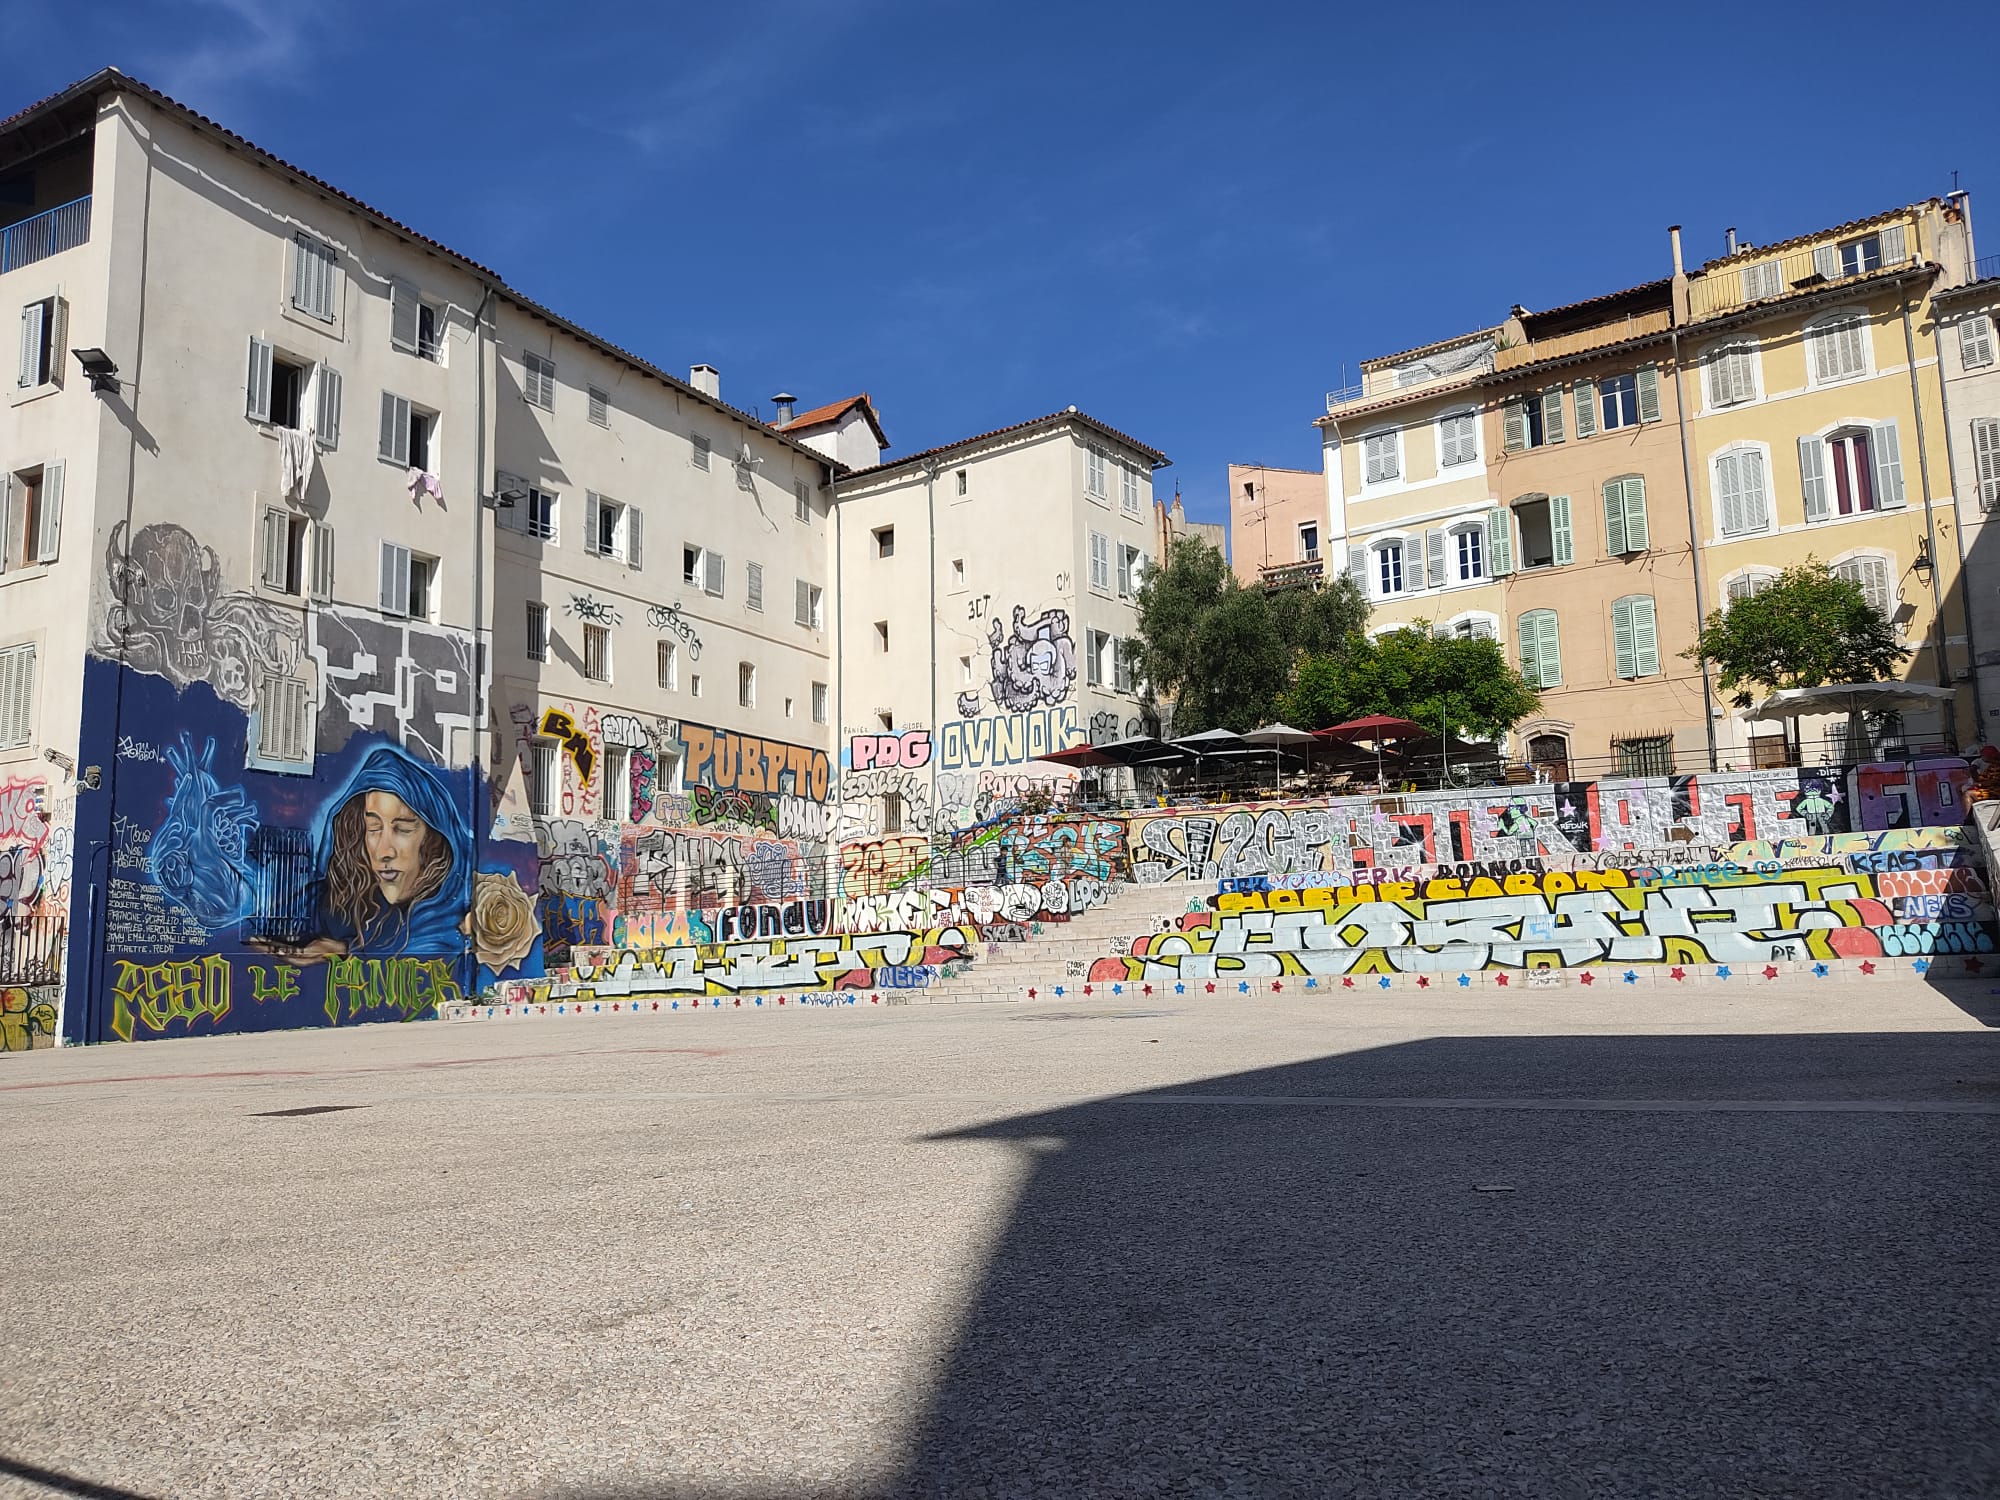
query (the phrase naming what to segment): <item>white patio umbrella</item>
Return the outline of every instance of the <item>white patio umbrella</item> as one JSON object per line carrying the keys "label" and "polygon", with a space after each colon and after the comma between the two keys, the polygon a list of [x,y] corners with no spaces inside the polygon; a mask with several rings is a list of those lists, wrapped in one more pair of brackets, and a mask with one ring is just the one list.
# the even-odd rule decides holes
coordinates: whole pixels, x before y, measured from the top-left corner
{"label": "white patio umbrella", "polygon": [[1952,702],[1956,690],[1919,684],[1882,682],[1865,684],[1837,684],[1778,690],[1742,716],[1748,722],[1782,722],[1815,715],[1846,713],[1849,751],[1858,746],[1861,759],[1872,754],[1864,715],[1908,708],[1923,709],[1940,708]]}
{"label": "white patio umbrella", "polygon": [[1282,779],[1281,751],[1287,747],[1316,747],[1319,742],[1312,733],[1296,729],[1281,722],[1274,722],[1245,733],[1242,738],[1246,744],[1270,745],[1274,758],[1274,784],[1281,789]]}

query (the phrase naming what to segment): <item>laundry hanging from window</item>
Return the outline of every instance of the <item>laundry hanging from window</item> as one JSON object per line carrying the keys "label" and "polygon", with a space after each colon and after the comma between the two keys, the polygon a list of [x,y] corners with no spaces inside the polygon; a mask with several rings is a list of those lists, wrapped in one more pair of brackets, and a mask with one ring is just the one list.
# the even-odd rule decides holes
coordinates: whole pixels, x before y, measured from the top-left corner
{"label": "laundry hanging from window", "polygon": [[413,467],[406,473],[406,485],[411,495],[413,504],[421,505],[424,494],[428,493],[434,499],[442,503],[441,481],[436,473]]}
{"label": "laundry hanging from window", "polygon": [[284,498],[303,501],[314,472],[317,449],[315,434],[309,425],[302,429],[279,429],[276,434],[280,442],[281,493]]}

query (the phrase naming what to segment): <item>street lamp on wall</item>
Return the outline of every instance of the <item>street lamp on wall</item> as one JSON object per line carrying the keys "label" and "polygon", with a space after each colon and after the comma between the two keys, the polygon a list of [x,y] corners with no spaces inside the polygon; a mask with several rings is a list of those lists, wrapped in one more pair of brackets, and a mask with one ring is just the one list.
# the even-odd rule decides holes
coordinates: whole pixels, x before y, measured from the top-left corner
{"label": "street lamp on wall", "polygon": [[1934,566],[1928,538],[1919,539],[1916,555],[1912,564],[1912,569],[1923,583],[1928,583]]}

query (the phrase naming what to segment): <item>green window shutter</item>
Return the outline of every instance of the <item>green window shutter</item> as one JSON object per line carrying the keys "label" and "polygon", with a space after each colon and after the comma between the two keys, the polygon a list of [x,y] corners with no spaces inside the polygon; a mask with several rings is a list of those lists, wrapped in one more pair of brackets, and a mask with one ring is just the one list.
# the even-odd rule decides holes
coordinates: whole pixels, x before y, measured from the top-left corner
{"label": "green window shutter", "polygon": [[1542,667],[1540,657],[1540,612],[1527,612],[1518,619],[1518,634],[1521,672],[1524,680],[1532,687],[1542,686]]}
{"label": "green window shutter", "polygon": [[1623,503],[1625,540],[1628,551],[1636,553],[1649,550],[1649,532],[1643,476],[1630,476],[1623,481]]}
{"label": "green window shutter", "polygon": [[1544,391],[1541,396],[1543,414],[1545,443],[1554,444],[1564,441],[1563,394],[1561,387],[1557,386]]}
{"label": "green window shutter", "polygon": [[1637,374],[1638,408],[1639,419],[1642,423],[1658,421],[1661,417],[1658,371],[1656,366],[1650,364],[1640,368]]}
{"label": "green window shutter", "polygon": [[1518,452],[1524,450],[1526,443],[1526,419],[1524,403],[1518,399],[1509,401],[1505,404],[1503,416],[1503,446],[1506,452]]}
{"label": "green window shutter", "polygon": [[1563,680],[1557,613],[1552,610],[1539,611],[1537,650],[1541,668],[1538,686],[1546,687],[1560,685]]}
{"label": "green window shutter", "polygon": [[1876,502],[1879,508],[1899,508],[1906,504],[1897,424],[1892,420],[1873,424],[1871,450],[1873,460]]}
{"label": "green window shutter", "polygon": [[1602,491],[1604,514],[1605,544],[1607,555],[1621,556],[1628,550],[1624,521],[1623,480],[1613,479],[1605,483]]}
{"label": "green window shutter", "polygon": [[1492,577],[1511,575],[1514,569],[1510,513],[1503,507],[1494,507],[1487,512],[1486,532],[1488,570]]}
{"label": "green window shutter", "polygon": [[1622,598],[1614,602],[1612,612],[1615,664],[1615,675],[1620,679],[1629,679],[1637,676],[1637,655],[1631,598]]}
{"label": "green window shutter", "polygon": [[1591,436],[1597,432],[1596,389],[1594,382],[1579,379],[1573,385],[1576,435],[1580,438]]}
{"label": "green window shutter", "polygon": [[1825,521],[1830,513],[1824,444],[1820,438],[1808,435],[1798,439],[1798,445],[1805,519],[1809,522]]}
{"label": "green window shutter", "polygon": [[1635,596],[1629,601],[1633,635],[1635,676],[1656,676],[1661,671],[1657,637],[1655,600],[1650,596]]}
{"label": "green window shutter", "polygon": [[1549,502],[1554,564],[1559,566],[1574,563],[1573,529],[1570,497],[1566,495],[1550,496]]}

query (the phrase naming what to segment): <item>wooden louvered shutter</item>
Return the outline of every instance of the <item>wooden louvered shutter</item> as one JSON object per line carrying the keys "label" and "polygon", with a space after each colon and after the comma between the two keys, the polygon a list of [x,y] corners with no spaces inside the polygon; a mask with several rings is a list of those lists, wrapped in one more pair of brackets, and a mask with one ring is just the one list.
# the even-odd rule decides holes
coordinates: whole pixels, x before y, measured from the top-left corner
{"label": "wooden louvered shutter", "polygon": [[1574,544],[1571,500],[1568,495],[1554,495],[1548,498],[1554,566],[1568,565],[1574,563]]}
{"label": "wooden louvered shutter", "polygon": [[1606,553],[1612,556],[1621,556],[1628,550],[1624,520],[1623,481],[1618,479],[1606,481],[1602,489],[1604,530]]}
{"label": "wooden louvered shutter", "polygon": [[1542,665],[1542,686],[1554,686],[1562,684],[1563,676],[1557,612],[1553,610],[1543,611],[1539,626],[1539,653]]}
{"label": "wooden louvered shutter", "polygon": [[1517,399],[1506,402],[1503,411],[1503,446],[1506,452],[1518,452],[1524,450],[1526,445],[1526,415],[1524,401]]}
{"label": "wooden louvered shutter", "polygon": [[32,388],[40,383],[42,356],[45,340],[46,302],[37,302],[24,306],[22,316],[18,385],[22,388]]}
{"label": "wooden louvered shutter", "polygon": [[1365,597],[1370,592],[1368,584],[1367,569],[1367,548],[1361,545],[1351,544],[1347,547],[1347,573]]}
{"label": "wooden louvered shutter", "polygon": [[1658,371],[1656,366],[1650,364],[1640,368],[1637,374],[1638,414],[1641,423],[1660,421],[1661,413]]}
{"label": "wooden louvered shutter", "polygon": [[795,624],[802,626],[809,626],[811,622],[809,585],[806,580],[798,579],[795,583]]}
{"label": "wooden louvered shutter", "polygon": [[1427,581],[1430,588],[1443,588],[1449,581],[1447,574],[1447,541],[1445,531],[1440,528],[1431,528],[1424,533],[1424,550]]}
{"label": "wooden louvered shutter", "polygon": [[398,280],[391,282],[392,323],[391,327],[392,345],[399,350],[414,353],[418,351],[421,302],[420,294],[414,286],[406,282]]}
{"label": "wooden louvered shutter", "polygon": [[1963,369],[1982,368],[1993,362],[1992,318],[1983,314],[1963,321],[1959,328],[1960,363]]}
{"label": "wooden louvered shutter", "polygon": [[1903,507],[1906,503],[1897,423],[1892,420],[1872,424],[1871,454],[1874,468],[1874,492],[1877,507],[1881,509]]}
{"label": "wooden louvered shutter", "polygon": [[1878,236],[1880,256],[1884,267],[1892,267],[1902,264],[1907,257],[1905,225],[1898,223],[1883,227]]}
{"label": "wooden louvered shutter", "polygon": [[1805,519],[1808,523],[1827,520],[1831,510],[1823,439],[1809,435],[1798,438],[1798,448]]}
{"label": "wooden louvered shutter", "polygon": [[1643,476],[1630,476],[1623,481],[1623,503],[1626,550],[1635,554],[1649,549],[1649,529]]}
{"label": "wooden louvered shutter", "polygon": [[381,554],[380,609],[384,614],[400,617],[408,615],[410,602],[411,555],[408,549],[398,544],[383,542]]}
{"label": "wooden louvered shutter", "polygon": [[1596,391],[1595,383],[1587,380],[1578,380],[1573,385],[1576,435],[1580,438],[1591,436],[1597,432]]}
{"label": "wooden louvered shutter", "polygon": [[1629,679],[1637,675],[1632,603],[1632,598],[1623,598],[1614,602],[1612,612],[1615,666],[1615,675],[1620,679]]}
{"label": "wooden louvered shutter", "polygon": [[1486,522],[1487,562],[1489,575],[1496,577],[1505,576],[1514,572],[1513,550],[1510,513],[1505,507],[1494,507],[1488,510]]}
{"label": "wooden louvered shutter", "polygon": [[704,589],[706,593],[718,598],[724,597],[725,592],[726,562],[723,554],[710,550],[703,553],[705,569]]}
{"label": "wooden louvered shutter", "polygon": [[310,589],[313,599],[321,603],[332,602],[334,587],[335,536],[332,528],[322,523],[314,523],[312,530],[312,559]]}
{"label": "wooden louvered shutter", "polygon": [[593,491],[587,491],[585,501],[585,550],[588,555],[604,555],[601,514],[603,498]]}
{"label": "wooden louvered shutter", "polygon": [[[14,480],[11,474],[0,473],[0,575],[8,570],[9,558],[13,555],[12,524],[14,504]],[[1977,432],[1977,423],[1975,423],[1975,437]]]}
{"label": "wooden louvered shutter", "polygon": [[329,365],[322,363],[317,367],[314,379],[316,410],[315,436],[320,446],[328,451],[338,447],[342,407],[343,385],[339,372]]}
{"label": "wooden louvered shutter", "polygon": [[286,589],[288,576],[290,524],[288,514],[282,508],[268,507],[263,511],[261,529],[262,551],[262,581],[266,587],[282,591]]}
{"label": "wooden louvered shutter", "polygon": [[56,562],[59,548],[65,474],[63,463],[50,463],[44,466],[38,517],[38,534],[33,540],[35,558],[39,563]]}
{"label": "wooden louvered shutter", "polygon": [[1544,391],[1541,396],[1543,416],[1544,443],[1553,444],[1564,441],[1563,393],[1560,385]]}
{"label": "wooden louvered shutter", "polygon": [[1542,671],[1539,646],[1539,612],[1529,612],[1520,617],[1517,625],[1521,675],[1532,688],[1542,686]]}
{"label": "wooden louvered shutter", "polygon": [[1979,418],[1972,421],[1972,437],[1975,459],[1975,468],[1979,499],[1983,509],[1992,510],[2000,506],[2000,419]]}
{"label": "wooden louvered shutter", "polygon": [[1655,600],[1650,596],[1636,596],[1628,602],[1634,648],[1634,675],[1641,677],[1658,675],[1660,668],[1656,622]]}
{"label": "wooden louvered shutter", "polygon": [[379,446],[380,456],[406,468],[410,465],[410,430],[411,408],[406,398],[384,391],[382,395]]}
{"label": "wooden louvered shutter", "polygon": [[248,343],[248,361],[246,381],[246,416],[253,421],[266,422],[270,420],[274,354],[272,345],[268,341],[252,336]]}
{"label": "wooden louvered shutter", "polygon": [[626,530],[626,559],[628,566],[636,570],[643,567],[643,515],[635,506],[627,505],[624,511]]}
{"label": "wooden louvered shutter", "polygon": [[1815,273],[1827,281],[1838,280],[1841,275],[1840,251],[1836,245],[1820,245],[1813,250],[1813,261]]}

